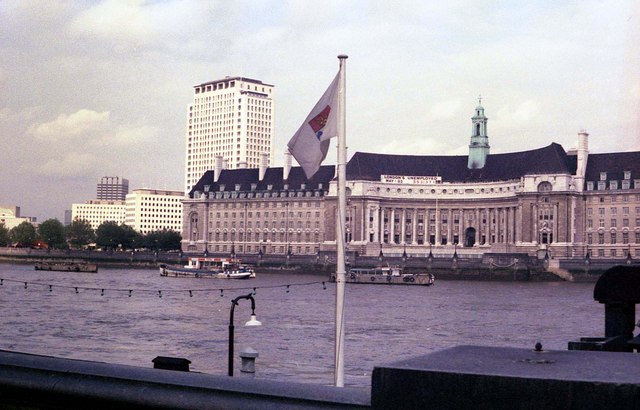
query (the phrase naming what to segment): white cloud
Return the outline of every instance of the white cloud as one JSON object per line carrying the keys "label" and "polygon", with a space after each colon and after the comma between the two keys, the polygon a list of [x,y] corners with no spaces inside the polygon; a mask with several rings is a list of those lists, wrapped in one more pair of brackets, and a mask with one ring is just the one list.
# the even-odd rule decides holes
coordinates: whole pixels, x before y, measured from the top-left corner
{"label": "white cloud", "polygon": [[95,168],[97,164],[101,164],[104,159],[88,153],[83,153],[79,154],[75,153],[73,154],[69,154],[62,158],[52,158],[48,160],[40,167],[38,171],[41,175],[45,175],[51,177],[66,177],[87,174],[91,173]]}
{"label": "white cloud", "polygon": [[429,116],[431,120],[449,119],[454,118],[459,113],[461,106],[461,102],[458,100],[449,100],[437,102],[433,104],[429,112]]}
{"label": "white cloud", "polygon": [[142,126],[134,128],[123,128],[119,130],[112,136],[105,136],[101,142],[105,145],[117,145],[121,146],[130,145],[134,145],[144,143],[158,137],[159,131],[158,127],[146,126]]}
{"label": "white cloud", "polygon": [[55,120],[48,122],[31,126],[28,133],[37,137],[37,138],[51,140],[55,141],[85,136],[90,133],[102,132],[108,129],[110,113],[106,111],[100,113],[95,111],[84,109],[78,111],[69,115],[64,114],[60,114]]}
{"label": "white cloud", "polygon": [[516,106],[511,106],[507,105],[500,108],[496,114],[496,122],[500,123],[501,128],[505,128],[516,127],[520,128],[535,121],[536,117],[540,114],[540,109],[534,100],[527,100],[520,103]]}
{"label": "white cloud", "polygon": [[82,12],[72,21],[71,26],[72,31],[83,34],[97,37],[105,39],[111,39],[119,41],[128,41],[139,42],[143,44],[155,35],[155,29],[153,26],[153,21],[146,16],[143,10],[144,3],[141,0],[124,2],[117,0],[106,0]]}

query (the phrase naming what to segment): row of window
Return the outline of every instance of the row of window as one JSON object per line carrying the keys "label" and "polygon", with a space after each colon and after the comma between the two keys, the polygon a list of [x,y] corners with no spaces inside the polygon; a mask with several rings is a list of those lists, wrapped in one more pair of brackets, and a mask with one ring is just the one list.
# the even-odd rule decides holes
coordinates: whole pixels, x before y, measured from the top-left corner
{"label": "row of window", "polygon": [[[621,189],[625,190],[632,189],[632,181],[628,180],[618,181],[613,180],[609,182],[609,190],[614,190]],[[597,183],[593,181],[587,181],[587,191],[593,191],[595,187],[598,191],[602,191],[607,189],[607,181],[598,181]],[[640,179],[633,180],[633,189],[640,189]]]}
{"label": "row of window", "polygon": [[[604,232],[600,232],[596,234],[591,233],[587,233],[587,244],[594,244],[594,235],[597,239],[597,244],[603,244],[607,243],[613,245],[617,244],[619,239],[621,239],[623,244],[629,244],[630,238],[630,232],[609,232],[608,236]],[[636,245],[637,244],[640,244],[640,232],[633,232]],[[605,242],[607,238],[610,241]]]}

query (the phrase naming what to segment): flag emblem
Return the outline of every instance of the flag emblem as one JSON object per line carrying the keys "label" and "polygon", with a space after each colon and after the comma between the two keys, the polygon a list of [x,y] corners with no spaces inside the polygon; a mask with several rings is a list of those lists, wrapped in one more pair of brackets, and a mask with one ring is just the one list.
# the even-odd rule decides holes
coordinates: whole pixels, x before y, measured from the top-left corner
{"label": "flag emblem", "polygon": [[328,120],[331,108],[328,104],[319,114],[309,121],[309,124],[315,133],[317,138],[320,139],[323,134],[322,130],[325,126]]}

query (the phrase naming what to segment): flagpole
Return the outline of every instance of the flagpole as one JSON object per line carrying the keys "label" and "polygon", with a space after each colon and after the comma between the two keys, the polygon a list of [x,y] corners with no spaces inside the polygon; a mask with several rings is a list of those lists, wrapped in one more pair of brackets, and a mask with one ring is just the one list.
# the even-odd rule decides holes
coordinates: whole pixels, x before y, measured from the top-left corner
{"label": "flagpole", "polygon": [[345,337],[344,324],[344,298],[346,274],[345,259],[345,236],[344,232],[346,211],[346,159],[347,155],[346,142],[346,60],[349,56],[340,54],[338,58],[340,62],[339,81],[338,125],[337,162],[338,188],[338,214],[336,220],[337,263],[336,270],[336,326],[335,349],[335,387],[344,387],[344,341]]}

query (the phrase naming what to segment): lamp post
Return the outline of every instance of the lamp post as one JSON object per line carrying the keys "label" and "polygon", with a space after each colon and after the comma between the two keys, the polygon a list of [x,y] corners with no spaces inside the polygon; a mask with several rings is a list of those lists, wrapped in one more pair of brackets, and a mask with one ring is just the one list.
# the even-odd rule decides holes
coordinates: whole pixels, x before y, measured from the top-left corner
{"label": "lamp post", "polygon": [[252,312],[251,315],[250,320],[245,323],[245,326],[261,326],[261,322],[256,319],[255,310],[255,301],[251,293],[247,295],[240,296],[233,299],[231,308],[230,312],[229,333],[229,337],[228,344],[229,342],[228,365],[228,376],[233,377],[233,365],[234,343],[234,313],[235,307],[240,299],[247,299],[251,301],[251,308]]}

